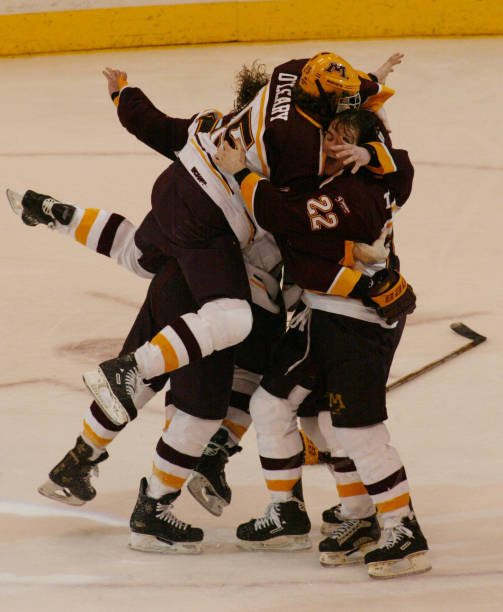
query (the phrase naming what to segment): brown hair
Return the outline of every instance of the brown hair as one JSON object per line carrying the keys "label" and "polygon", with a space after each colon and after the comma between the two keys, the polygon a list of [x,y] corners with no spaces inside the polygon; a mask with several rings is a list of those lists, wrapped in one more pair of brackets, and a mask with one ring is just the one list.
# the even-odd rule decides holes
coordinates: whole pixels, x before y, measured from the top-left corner
{"label": "brown hair", "polygon": [[311,117],[317,121],[322,125],[323,129],[327,129],[332,120],[335,118],[339,97],[336,92],[323,96],[315,97],[303,91],[298,83],[293,87],[292,94],[292,101]]}
{"label": "brown hair", "polygon": [[240,71],[236,74],[235,83],[235,92],[236,96],[234,104],[234,110],[238,112],[252,100],[261,88],[269,82],[271,76],[266,71],[266,66],[255,59],[251,66],[243,65]]}
{"label": "brown hair", "polygon": [[377,141],[384,137],[387,133],[382,123],[379,119],[373,112],[366,110],[346,110],[336,115],[332,120],[337,120],[338,124],[342,124],[355,131],[357,135],[357,144]]}

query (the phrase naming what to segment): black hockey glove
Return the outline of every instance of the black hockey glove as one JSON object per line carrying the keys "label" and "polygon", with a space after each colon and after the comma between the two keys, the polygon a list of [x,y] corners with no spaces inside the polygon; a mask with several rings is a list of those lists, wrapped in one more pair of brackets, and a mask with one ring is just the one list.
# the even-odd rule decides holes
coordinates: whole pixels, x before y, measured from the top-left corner
{"label": "black hockey glove", "polygon": [[403,315],[410,314],[414,311],[416,304],[416,297],[412,288],[402,276],[396,270],[388,269],[383,269],[371,277],[362,276],[350,295],[352,297],[360,297],[365,305],[375,308],[378,314],[389,324],[396,322]]}

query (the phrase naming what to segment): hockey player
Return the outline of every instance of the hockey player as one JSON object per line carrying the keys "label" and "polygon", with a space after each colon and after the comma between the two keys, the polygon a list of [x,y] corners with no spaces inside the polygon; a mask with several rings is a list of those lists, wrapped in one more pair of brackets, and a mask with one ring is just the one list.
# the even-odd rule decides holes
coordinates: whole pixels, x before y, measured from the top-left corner
{"label": "hockey player", "polygon": [[[231,382],[224,369],[229,356],[222,350],[209,359],[202,359],[171,375],[167,423],[156,447],[150,480],[142,479],[138,501],[131,518],[130,546],[139,550],[188,553],[199,552],[203,533],[175,517],[170,509],[185,480],[196,464],[202,451],[197,449],[198,440],[210,422],[216,431],[227,409]],[[74,238],[91,249],[110,256],[129,269],[151,281],[146,299],[124,343],[123,353],[133,350],[163,327],[166,320],[195,311],[197,307],[176,261],[153,248],[139,248],[141,234],[125,217],[92,209],[83,209],[28,191],[18,202],[18,211],[28,225],[42,223],[55,225],[58,231]],[[51,470],[48,481],[38,490],[50,498],[72,504],[80,505],[94,498],[96,492],[90,481],[91,471],[109,456],[105,449],[124,427],[111,422],[94,401],[85,415],[82,431],[74,448]],[[135,405],[140,410],[164,385],[169,377],[165,375],[143,382],[136,390]],[[178,442],[189,427],[192,436],[185,436],[181,446]],[[89,223],[91,214],[95,219]]]}
{"label": "hockey player", "polygon": [[[431,568],[426,553],[428,547],[412,509],[405,470],[397,452],[389,443],[389,434],[383,422],[386,418],[385,389],[391,362],[402,333],[405,317],[416,306],[413,291],[397,270],[380,265],[356,270],[347,267],[350,258],[345,250],[345,240],[352,237],[370,241],[385,228],[391,232],[393,212],[407,200],[411,188],[413,171],[405,151],[394,151],[394,157],[402,171],[380,183],[362,169],[353,177],[341,174],[342,164],[335,159],[326,164],[332,177],[301,193],[285,194],[245,167],[244,153],[239,146],[233,149],[225,142],[215,158],[217,164],[234,175],[239,182],[247,206],[261,226],[275,234],[291,276],[304,289],[303,300],[305,306],[295,316],[275,358],[274,365],[252,398],[250,410],[255,425],[261,462],[272,500],[264,517],[239,525],[237,535],[241,546],[248,549],[294,549],[308,547],[309,521],[299,492],[301,465],[299,458],[301,448],[296,431],[296,408],[318,381],[322,381],[330,408],[332,424],[322,432],[333,446],[343,450],[345,456],[336,458],[334,470],[343,504],[339,524],[330,537],[320,543],[322,564],[333,565],[364,560],[372,577],[389,577],[426,571]],[[376,130],[375,119],[360,113],[343,113],[332,122],[327,135],[334,143],[355,143],[365,136],[366,129]],[[363,557],[363,551],[370,543],[376,548]],[[385,530],[381,541],[379,520]]]}

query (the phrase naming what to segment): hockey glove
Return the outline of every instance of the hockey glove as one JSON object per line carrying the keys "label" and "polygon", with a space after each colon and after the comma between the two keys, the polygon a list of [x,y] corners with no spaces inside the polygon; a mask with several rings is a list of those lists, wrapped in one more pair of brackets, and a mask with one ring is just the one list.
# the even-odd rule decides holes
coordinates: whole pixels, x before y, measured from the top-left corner
{"label": "hockey glove", "polygon": [[373,277],[362,277],[359,282],[361,292],[362,284],[360,281],[366,281],[367,285],[363,295],[358,296],[350,294],[354,297],[361,297],[365,305],[375,308],[378,313],[389,325],[399,320],[402,315],[410,314],[414,311],[416,304],[416,297],[412,288],[402,276],[396,270],[388,269],[383,269],[375,274]]}
{"label": "hockey glove", "polygon": [[303,465],[314,465],[318,464],[327,463],[330,461],[330,453],[326,451],[320,451],[316,445],[305,433],[301,428],[299,432],[301,436],[303,447]]}

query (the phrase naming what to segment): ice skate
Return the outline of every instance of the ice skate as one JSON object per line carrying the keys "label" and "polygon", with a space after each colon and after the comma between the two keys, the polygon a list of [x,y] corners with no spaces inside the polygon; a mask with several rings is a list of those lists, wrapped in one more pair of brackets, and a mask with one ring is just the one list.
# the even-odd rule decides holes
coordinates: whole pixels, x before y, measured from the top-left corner
{"label": "ice skate", "polygon": [[359,519],[352,519],[346,518],[337,526],[329,537],[321,541],[319,545],[320,557],[320,564],[327,567],[359,563],[363,562],[366,551],[367,552],[376,546],[380,536],[380,528],[375,514],[367,518]]}
{"label": "ice skate", "polygon": [[54,228],[56,220],[63,225],[69,225],[75,211],[75,207],[56,200],[50,196],[37,193],[31,190],[27,190],[23,195],[17,193],[10,189],[6,189],[6,194],[13,212],[20,217],[25,225],[34,226],[41,224]]}
{"label": "ice skate", "polygon": [[228,447],[229,435],[225,429],[219,428],[206,447],[199,461],[187,483],[188,490],[199,503],[212,514],[220,517],[224,508],[230,504],[232,492],[226,481],[225,472],[225,466],[231,456],[242,450],[240,446]]}
{"label": "ice skate", "polygon": [[391,578],[410,574],[423,573],[431,569],[431,564],[427,555],[428,546],[425,538],[412,511],[409,516],[403,517],[399,520],[385,521],[383,537],[376,549],[366,554],[364,560],[370,576],[376,578]]}
{"label": "ice skate", "polygon": [[116,425],[123,425],[135,418],[138,413],[134,401],[136,393],[143,387],[141,378],[138,371],[134,354],[130,353],[101,363],[97,370],[86,372],[83,376],[84,382],[98,404],[109,419]]}
{"label": "ice skate", "polygon": [[196,554],[201,552],[201,543],[204,534],[202,530],[185,523],[174,516],[171,511],[172,505],[176,498],[180,495],[180,491],[167,494],[158,499],[148,497],[146,493],[147,487],[147,479],[142,477],[137,501],[130,520],[130,531],[129,547],[135,550],[168,554]]}
{"label": "ice skate", "polygon": [[290,501],[272,503],[267,506],[264,516],[260,518],[251,520],[238,526],[237,530],[238,546],[246,550],[291,551],[311,548],[312,544],[308,536],[311,526],[303,501],[297,497],[293,497]]}
{"label": "ice skate", "polygon": [[322,534],[327,535],[331,535],[333,532],[345,519],[342,513],[342,504],[339,503],[322,512],[322,519],[323,521],[320,530]]}
{"label": "ice skate", "polygon": [[93,499],[96,495],[96,491],[90,481],[91,472],[98,476],[98,464],[107,459],[109,455],[105,450],[96,460],[91,460],[93,449],[79,436],[74,448],[68,452],[65,456],[49,473],[49,479],[37,489],[39,493],[51,499],[71,505],[80,506]]}

